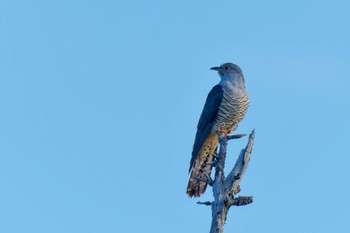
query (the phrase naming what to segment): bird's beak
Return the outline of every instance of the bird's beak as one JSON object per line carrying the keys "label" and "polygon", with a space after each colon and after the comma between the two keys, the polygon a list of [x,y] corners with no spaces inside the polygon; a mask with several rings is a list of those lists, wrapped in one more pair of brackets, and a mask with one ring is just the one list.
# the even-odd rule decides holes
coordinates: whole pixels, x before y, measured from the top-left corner
{"label": "bird's beak", "polygon": [[209,69],[219,71],[220,69],[220,67],[213,67]]}

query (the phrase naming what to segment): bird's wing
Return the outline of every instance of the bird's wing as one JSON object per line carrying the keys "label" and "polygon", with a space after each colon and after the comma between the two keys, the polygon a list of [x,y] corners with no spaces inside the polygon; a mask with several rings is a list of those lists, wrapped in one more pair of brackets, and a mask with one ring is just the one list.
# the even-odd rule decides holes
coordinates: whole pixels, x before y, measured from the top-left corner
{"label": "bird's wing", "polygon": [[197,126],[197,130],[195,140],[193,147],[192,156],[190,164],[190,168],[189,171],[190,171],[202,146],[209,134],[211,130],[217,115],[219,107],[221,103],[223,96],[223,91],[221,86],[219,85],[215,85],[209,93]]}

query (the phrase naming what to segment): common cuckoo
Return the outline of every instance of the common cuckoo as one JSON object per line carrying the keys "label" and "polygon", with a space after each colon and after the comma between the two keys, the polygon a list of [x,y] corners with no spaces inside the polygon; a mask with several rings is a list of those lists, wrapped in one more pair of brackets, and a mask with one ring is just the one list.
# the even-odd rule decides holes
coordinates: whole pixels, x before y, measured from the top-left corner
{"label": "common cuckoo", "polygon": [[187,194],[191,197],[198,197],[205,192],[207,184],[205,181],[210,178],[214,157],[213,155],[218,145],[218,141],[219,133],[223,132],[227,135],[236,129],[240,121],[242,120],[246,113],[249,103],[248,95],[245,87],[244,76],[239,66],[231,63],[226,63],[218,67],[210,68],[218,72],[221,79],[218,85],[214,86],[208,95],[197,126],[197,130],[193,147],[192,156],[190,163],[190,171],[191,173],[187,188]]}

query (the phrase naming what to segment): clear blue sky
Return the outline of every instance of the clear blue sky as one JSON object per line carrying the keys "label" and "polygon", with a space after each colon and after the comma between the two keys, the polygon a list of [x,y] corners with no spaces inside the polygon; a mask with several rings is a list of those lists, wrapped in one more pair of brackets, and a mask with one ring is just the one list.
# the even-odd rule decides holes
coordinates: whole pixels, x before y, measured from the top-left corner
{"label": "clear blue sky", "polygon": [[[267,232],[271,233],[312,232],[349,232],[350,192],[349,172],[350,156],[348,147],[350,110],[350,28],[349,1],[306,0],[282,1],[273,0],[259,1],[162,1],[158,0],[138,1],[47,1],[1,0],[0,5],[0,233],[32,233],[186,232],[209,232],[211,217],[210,208],[194,204],[198,201],[185,195],[190,157],[197,122],[208,92],[219,80],[219,76],[208,68],[230,61],[240,65],[244,72],[251,102],[248,113],[236,133],[247,133],[256,128],[256,141],[250,166],[242,183],[242,195],[254,195],[254,203],[248,206],[230,209],[225,232]],[[245,138],[230,144],[227,166],[232,166],[239,151],[247,142]],[[200,200],[212,200],[211,189]]]}

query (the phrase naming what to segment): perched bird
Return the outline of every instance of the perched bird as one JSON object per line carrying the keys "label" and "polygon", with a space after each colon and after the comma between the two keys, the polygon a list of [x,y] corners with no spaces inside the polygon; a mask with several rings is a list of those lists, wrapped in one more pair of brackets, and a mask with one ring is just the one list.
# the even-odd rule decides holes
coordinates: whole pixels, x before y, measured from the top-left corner
{"label": "perched bird", "polygon": [[218,67],[211,68],[211,70],[218,71],[221,80],[218,85],[214,86],[208,95],[197,126],[197,130],[193,147],[192,155],[189,172],[191,172],[190,178],[187,187],[187,194],[191,197],[198,197],[205,192],[207,184],[205,181],[210,179],[212,164],[214,159],[213,155],[218,145],[218,141],[219,133],[229,134],[237,128],[239,122],[242,120],[246,113],[249,103],[248,95],[245,87],[244,76],[239,66],[231,63],[226,63]]}

